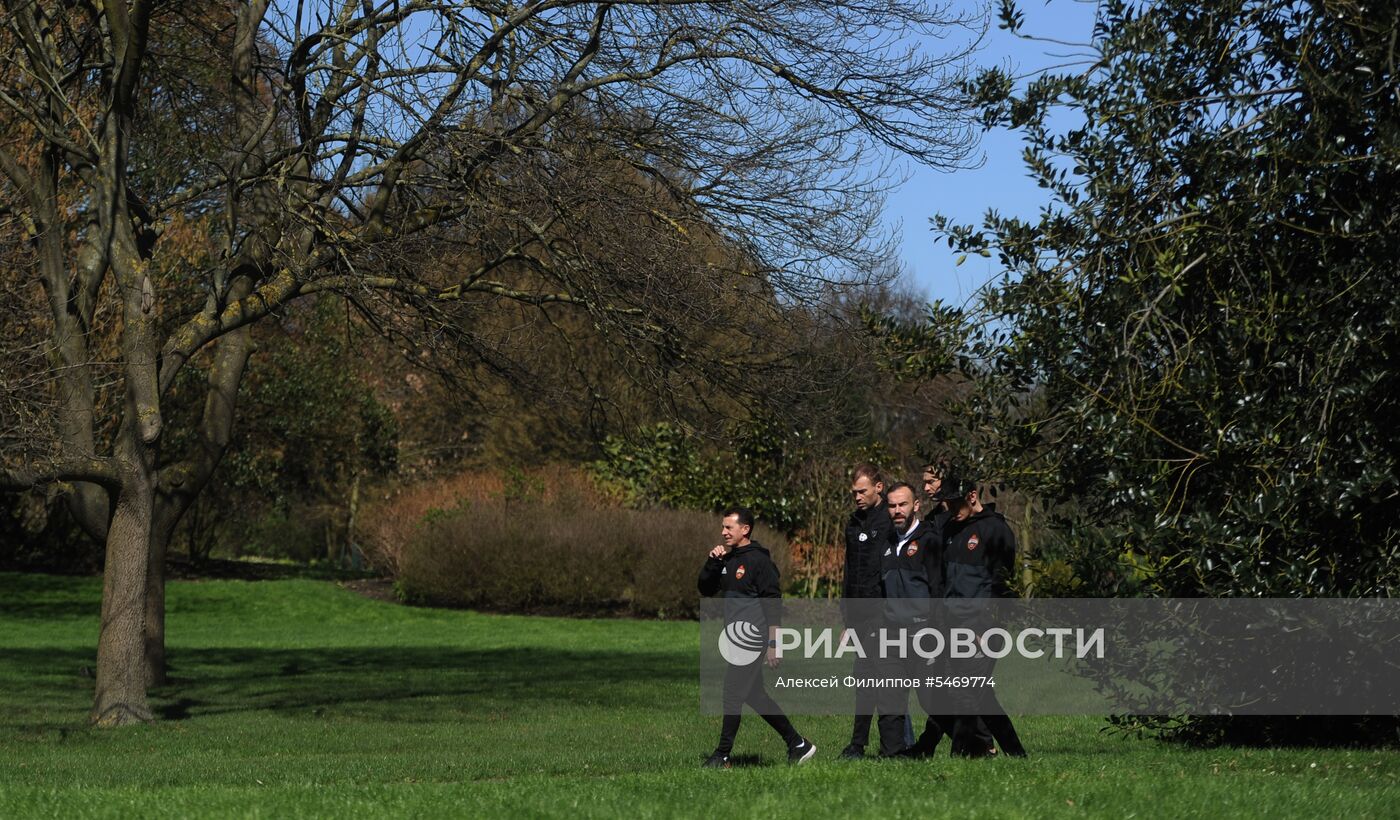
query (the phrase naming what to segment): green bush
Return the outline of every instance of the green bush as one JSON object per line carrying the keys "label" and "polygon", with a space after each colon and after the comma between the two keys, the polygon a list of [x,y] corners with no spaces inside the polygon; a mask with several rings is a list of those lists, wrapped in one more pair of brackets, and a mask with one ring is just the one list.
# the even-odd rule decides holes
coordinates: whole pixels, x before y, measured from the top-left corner
{"label": "green bush", "polygon": [[804,532],[821,542],[838,541],[849,511],[846,478],[848,466],[859,461],[890,462],[884,446],[867,440],[827,441],[812,430],[763,419],[731,425],[724,448],[707,447],[699,435],[663,422],[639,429],[630,437],[608,436],[603,445],[603,457],[589,466],[594,476],[617,497],[632,506],[646,507],[656,505],[703,510],[718,510],[734,502],[751,508],[759,518],[788,533]]}
{"label": "green bush", "polygon": [[[343,303],[329,297],[290,311],[282,324],[258,330],[258,354],[252,361],[238,400],[238,420],[228,452],[182,523],[174,548],[186,550],[192,559],[246,555],[309,562],[339,554],[347,548],[346,532],[358,483],[395,474],[400,433],[394,411],[377,397],[375,385],[380,375],[366,370],[353,335],[348,336],[343,320]],[[183,369],[172,394],[170,436],[162,439],[162,451],[176,455],[202,446],[198,437],[208,375],[202,368]]]}
{"label": "green bush", "polygon": [[[536,506],[470,501],[450,510],[434,510],[424,517],[399,559],[397,589],[407,602],[504,611],[586,614],[621,614],[673,618],[694,617],[697,613],[696,576],[708,550],[719,540],[719,521],[716,515],[686,511],[578,508],[564,511]],[[787,542],[780,534],[760,525],[755,537],[771,550],[781,572],[788,569]]]}
{"label": "green bush", "polygon": [[258,516],[247,519],[242,523],[239,538],[231,544],[234,557],[251,556],[262,558],[289,560],[306,563],[325,557],[326,520],[303,507],[293,510],[271,507]]}

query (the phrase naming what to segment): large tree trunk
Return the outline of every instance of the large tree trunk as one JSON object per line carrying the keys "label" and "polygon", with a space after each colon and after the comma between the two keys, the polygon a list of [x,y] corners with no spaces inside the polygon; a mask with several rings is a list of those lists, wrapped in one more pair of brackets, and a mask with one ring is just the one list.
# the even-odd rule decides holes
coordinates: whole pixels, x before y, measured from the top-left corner
{"label": "large tree trunk", "polygon": [[122,424],[117,434],[115,452],[121,486],[108,532],[101,625],[97,664],[97,686],[91,721],[98,726],[111,727],[153,719],[146,700],[147,677],[145,623],[150,548],[156,501],[156,480],[153,448],[162,428],[155,375],[156,348],[152,326],[153,294],[147,278],[127,277],[141,284],[128,289],[124,314],[123,353],[126,360],[126,398]]}
{"label": "large tree trunk", "polygon": [[[113,235],[111,263],[123,292],[122,356],[126,364],[124,375],[126,399],[114,450],[121,482],[107,541],[102,617],[97,666],[97,687],[91,719],[94,724],[105,728],[153,719],[146,700],[145,627],[147,576],[156,497],[155,448],[163,426],[157,383],[157,350],[154,324],[156,299],[153,285],[139,255],[129,216],[120,201],[106,206]],[[121,190],[122,168],[107,169],[115,181],[111,188]]]}
{"label": "large tree trunk", "polygon": [[148,554],[154,502],[154,486],[147,449],[140,440],[137,424],[129,417],[119,434],[119,457],[122,463],[122,483],[108,535],[97,665],[96,693],[90,719],[98,727],[112,727],[153,720],[153,716],[147,704],[144,625],[146,606]]}

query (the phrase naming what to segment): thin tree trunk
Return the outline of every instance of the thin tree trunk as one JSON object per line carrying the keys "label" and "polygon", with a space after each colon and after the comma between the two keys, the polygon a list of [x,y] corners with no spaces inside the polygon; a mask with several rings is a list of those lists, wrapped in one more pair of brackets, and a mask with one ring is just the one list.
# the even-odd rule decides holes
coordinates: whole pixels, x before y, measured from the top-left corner
{"label": "thin tree trunk", "polygon": [[[57,419],[63,455],[69,458],[91,458],[95,453],[95,395],[87,335],[93,312],[88,292],[101,282],[105,257],[88,242],[84,242],[78,261],[77,280],[70,280],[70,265],[65,253],[65,225],[59,210],[59,153],[51,148],[44,153],[33,181],[37,198],[36,216],[41,220],[40,234],[34,239],[43,284],[50,303],[54,342],[50,355],[56,375],[59,400]],[[101,486],[88,482],[72,482],[72,490],[66,496],[66,505],[77,524],[97,543],[105,543],[110,509],[107,493]],[[89,225],[89,232],[96,232],[96,227]]]}
{"label": "thin tree trunk", "polygon": [[[202,490],[206,487],[231,438],[238,387],[252,349],[248,327],[228,333],[219,343],[208,378],[209,389],[204,410],[198,448],[184,461],[162,470],[157,521],[151,535],[151,548],[147,556],[145,616],[146,627],[142,668],[149,685],[158,686],[168,682],[165,636],[165,564],[168,545],[179,522]],[[256,0],[239,11],[235,50],[234,74],[241,146],[250,141],[262,117],[252,98],[257,85],[253,69],[257,29],[269,5],[268,0]],[[212,299],[238,300],[252,292],[252,279],[240,275],[237,266],[230,266],[228,276],[219,276]],[[240,150],[232,158],[239,167],[247,160],[247,154]]]}
{"label": "thin tree trunk", "polygon": [[350,567],[357,570],[361,568],[358,558],[356,543],[356,530],[358,523],[358,519],[360,492],[360,486],[362,475],[357,470],[352,483],[345,534],[343,554],[346,558]]}
{"label": "thin tree trunk", "polygon": [[173,536],[177,520],[160,504],[157,509],[150,534],[150,547],[147,564],[144,626],[146,683],[148,687],[159,687],[168,684],[168,673],[165,644],[165,572],[168,547]]}
{"label": "thin tree trunk", "polygon": [[[163,686],[169,681],[165,639],[165,574],[168,546],[180,521],[207,485],[229,445],[236,413],[237,392],[253,349],[249,328],[242,328],[226,335],[218,342],[208,376],[208,391],[201,423],[199,445],[185,461],[162,470],[159,495],[156,501],[146,576],[147,580],[145,654],[144,663],[146,678],[150,686]],[[230,290],[234,298],[242,298],[252,289],[248,277],[238,277]]]}

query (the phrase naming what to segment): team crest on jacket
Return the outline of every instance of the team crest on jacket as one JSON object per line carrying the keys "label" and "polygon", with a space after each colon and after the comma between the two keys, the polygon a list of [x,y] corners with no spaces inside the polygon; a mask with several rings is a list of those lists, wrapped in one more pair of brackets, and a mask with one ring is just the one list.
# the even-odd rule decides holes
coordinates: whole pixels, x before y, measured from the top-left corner
{"label": "team crest on jacket", "polygon": [[742,579],[746,572],[745,566],[741,564],[736,570],[735,575],[735,579]]}
{"label": "team crest on jacket", "polygon": [[919,545],[917,541],[911,541],[906,550],[906,556],[911,557],[915,556],[919,549]]}
{"label": "team crest on jacket", "polygon": [[976,549],[979,543],[979,536],[974,532],[969,538],[967,544],[967,549],[971,551]]}

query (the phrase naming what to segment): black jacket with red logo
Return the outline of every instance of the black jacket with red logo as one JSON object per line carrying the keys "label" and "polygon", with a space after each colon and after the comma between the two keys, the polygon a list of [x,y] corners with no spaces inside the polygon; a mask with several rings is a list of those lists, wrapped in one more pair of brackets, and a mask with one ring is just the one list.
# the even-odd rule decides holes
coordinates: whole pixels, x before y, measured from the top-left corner
{"label": "black jacket with red logo", "polygon": [[1016,538],[1002,515],[988,508],[962,521],[949,518],[943,525],[943,594],[945,598],[1014,598],[1009,585],[1015,570]]}
{"label": "black jacket with red logo", "polygon": [[726,621],[745,620],[757,622],[755,609],[761,610],[763,622],[772,627],[781,623],[781,589],[779,572],[768,550],[757,542],[752,541],[747,545],[732,549],[722,558],[708,558],[701,569],[697,584],[700,594],[707,597],[719,596],[726,599]]}
{"label": "black jacket with red logo", "polygon": [[942,546],[936,537],[935,530],[920,522],[907,537],[897,533],[886,547],[881,559],[881,582],[885,600],[884,619],[888,625],[909,625],[928,622],[931,609],[930,599],[934,597],[941,558]]}
{"label": "black jacket with red logo", "polygon": [[944,598],[945,583],[944,562],[944,528],[950,517],[950,513],[945,509],[940,509],[925,516],[921,523],[922,543],[932,547],[926,557],[929,563],[928,570],[932,598]]}

